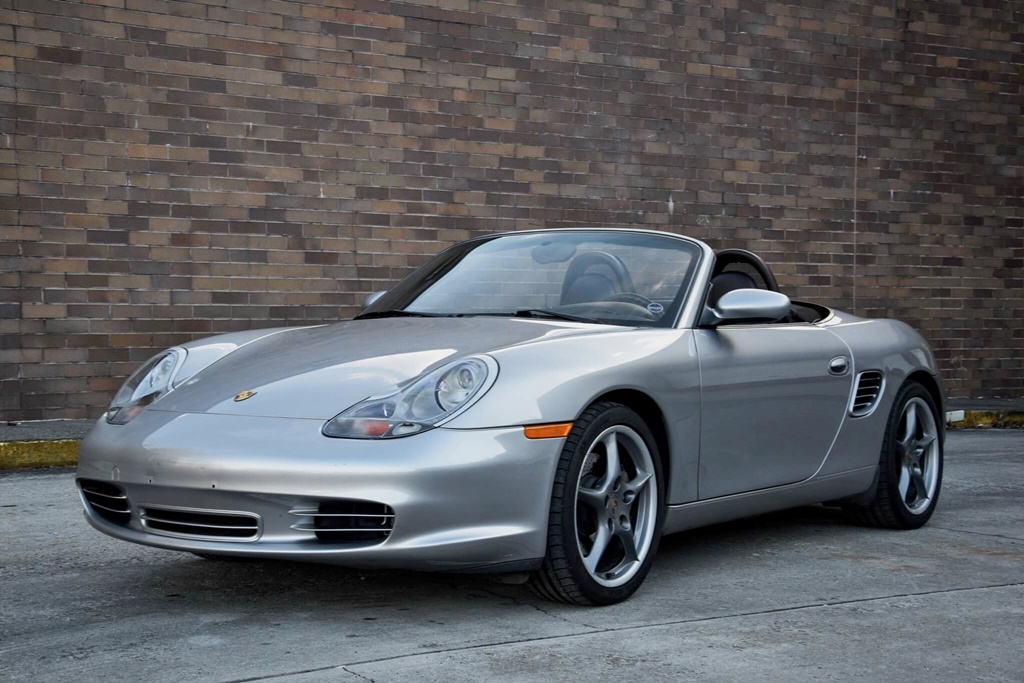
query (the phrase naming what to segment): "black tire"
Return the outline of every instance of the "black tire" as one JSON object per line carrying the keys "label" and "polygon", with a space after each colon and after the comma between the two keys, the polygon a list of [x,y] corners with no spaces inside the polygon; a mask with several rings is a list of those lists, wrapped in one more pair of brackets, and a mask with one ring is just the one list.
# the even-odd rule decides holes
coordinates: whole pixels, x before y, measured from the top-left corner
{"label": "black tire", "polygon": [[[930,393],[918,382],[908,381],[898,391],[889,416],[882,444],[874,499],[865,506],[845,506],[846,514],[856,522],[864,525],[905,530],[920,528],[930,519],[938,502],[943,468],[943,438],[941,417]],[[914,415],[914,427],[909,421],[911,411]]]}
{"label": "black tire", "polygon": [[[542,596],[551,600],[582,605],[606,605],[624,601],[638,589],[649,571],[659,543],[665,512],[662,468],[656,442],[648,426],[640,416],[620,403],[602,402],[590,406],[577,420],[564,445],[556,471],[549,516],[547,552],[541,567],[530,576],[530,586]],[[618,455],[619,476],[611,476],[609,451],[612,447]],[[626,548],[632,540],[632,553]]]}

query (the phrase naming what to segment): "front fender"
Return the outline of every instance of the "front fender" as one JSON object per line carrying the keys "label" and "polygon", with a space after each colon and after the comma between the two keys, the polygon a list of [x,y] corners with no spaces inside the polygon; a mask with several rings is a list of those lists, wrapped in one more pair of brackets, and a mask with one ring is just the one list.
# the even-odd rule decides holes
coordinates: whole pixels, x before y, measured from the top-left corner
{"label": "front fender", "polygon": [[474,429],[574,421],[589,405],[610,392],[628,390],[644,393],[658,406],[664,418],[670,452],[662,455],[670,460],[670,479],[667,483],[668,499],[672,504],[695,500],[700,436],[700,391],[698,358],[692,331],[673,329],[630,329],[586,337],[552,339],[491,352],[500,367],[496,383],[477,404],[445,425],[448,429]]}

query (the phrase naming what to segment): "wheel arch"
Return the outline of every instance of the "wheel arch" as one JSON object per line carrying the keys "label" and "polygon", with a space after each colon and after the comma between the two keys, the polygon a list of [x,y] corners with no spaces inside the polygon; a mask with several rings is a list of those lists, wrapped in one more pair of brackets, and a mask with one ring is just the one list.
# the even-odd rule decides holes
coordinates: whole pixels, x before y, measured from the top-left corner
{"label": "wheel arch", "polygon": [[588,406],[598,402],[609,401],[621,404],[636,412],[644,421],[653,434],[657,446],[659,461],[662,467],[662,474],[666,487],[671,480],[671,471],[670,444],[668,430],[663,412],[655,400],[645,393],[634,389],[621,389],[608,392],[595,398]]}
{"label": "wheel arch", "polygon": [[923,386],[928,392],[935,404],[938,411],[937,421],[941,440],[945,440],[945,410],[943,393],[939,384],[935,377],[930,373],[924,370],[917,370],[908,375],[905,382],[913,381]]}
{"label": "wheel arch", "polygon": [[[940,442],[944,444],[946,433],[945,426],[944,397],[940,385],[934,376],[925,370],[919,369],[907,375],[896,389],[896,393],[909,382],[914,382],[920,385],[928,392],[935,404],[938,411],[937,422]],[[875,498],[879,482],[879,470],[876,469],[875,477],[870,487],[864,492],[833,501],[829,501],[828,504],[862,506],[867,504]]]}

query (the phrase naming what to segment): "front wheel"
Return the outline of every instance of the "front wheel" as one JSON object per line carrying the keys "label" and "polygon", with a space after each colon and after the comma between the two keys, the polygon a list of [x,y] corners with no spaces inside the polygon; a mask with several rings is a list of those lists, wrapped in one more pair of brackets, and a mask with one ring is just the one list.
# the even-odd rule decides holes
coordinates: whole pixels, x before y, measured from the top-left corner
{"label": "front wheel", "polygon": [[656,443],[648,426],[640,416],[620,403],[602,402],[589,407],[576,422],[563,447],[552,492],[547,553],[541,568],[532,575],[531,584],[542,596],[554,600],[584,605],[607,605],[625,600],[637,590],[649,571],[659,542],[664,513],[661,465]]}
{"label": "front wheel", "polygon": [[930,394],[922,385],[910,380],[900,388],[890,414],[882,446],[875,499],[866,506],[848,507],[847,511],[854,520],[868,525],[899,529],[915,529],[924,525],[934,512],[940,491],[943,465],[943,446],[938,411]]}

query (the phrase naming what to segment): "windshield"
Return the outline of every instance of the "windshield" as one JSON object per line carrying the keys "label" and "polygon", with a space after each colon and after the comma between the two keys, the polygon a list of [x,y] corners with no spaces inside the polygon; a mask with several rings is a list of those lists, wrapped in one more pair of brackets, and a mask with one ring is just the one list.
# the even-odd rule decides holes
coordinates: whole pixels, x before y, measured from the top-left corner
{"label": "windshield", "polygon": [[357,317],[399,315],[462,316],[491,315],[558,318],[588,322],[636,326],[672,326],[686,294],[700,251],[694,242],[657,234],[605,231],[568,231],[503,235],[466,242],[447,249],[399,283]]}

